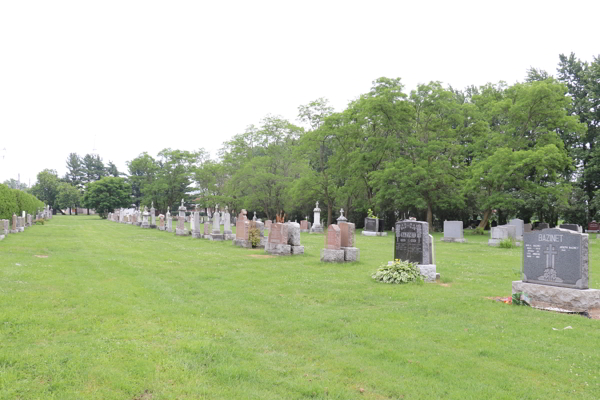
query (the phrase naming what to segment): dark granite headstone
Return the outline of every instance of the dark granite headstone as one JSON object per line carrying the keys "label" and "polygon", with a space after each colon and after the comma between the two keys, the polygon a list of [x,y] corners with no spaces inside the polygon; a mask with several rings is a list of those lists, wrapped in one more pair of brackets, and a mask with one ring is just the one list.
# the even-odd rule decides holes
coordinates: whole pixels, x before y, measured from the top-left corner
{"label": "dark granite headstone", "polygon": [[550,228],[548,223],[538,222],[535,226],[535,230],[541,230]]}
{"label": "dark granite headstone", "polygon": [[365,226],[364,230],[373,232],[377,232],[378,224],[378,220],[374,218],[365,218]]}
{"label": "dark granite headstone", "polygon": [[588,289],[588,235],[569,230],[557,228],[552,228],[524,234],[523,282],[582,289]]}
{"label": "dark granite headstone", "polygon": [[427,222],[415,221],[397,221],[395,227],[395,251],[394,258],[422,264],[432,264],[430,253],[430,242],[428,226]]}

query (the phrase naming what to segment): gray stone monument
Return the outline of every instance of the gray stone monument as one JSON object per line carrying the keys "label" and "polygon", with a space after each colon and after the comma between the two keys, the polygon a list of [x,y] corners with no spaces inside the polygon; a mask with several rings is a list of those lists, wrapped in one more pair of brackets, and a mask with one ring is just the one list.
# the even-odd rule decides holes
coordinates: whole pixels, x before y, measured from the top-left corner
{"label": "gray stone monument", "polygon": [[523,220],[516,218],[509,221],[508,225],[511,225],[516,227],[516,240],[522,241],[524,232],[525,225]]}
{"label": "gray stone monument", "polygon": [[488,241],[488,245],[496,247],[499,246],[502,241],[508,239],[512,240],[517,246],[521,243],[516,241],[516,231],[517,227],[513,225],[499,225],[501,226],[491,227],[491,237]]}
{"label": "gray stone monument", "polygon": [[582,228],[577,224],[563,224],[559,225],[559,228],[564,229],[566,229],[582,233]]}
{"label": "gray stone monument", "polygon": [[212,230],[210,240],[219,241],[220,241],[224,240],[224,236],[221,232],[220,223],[220,215],[218,205],[218,203],[215,208],[215,211],[213,217],[212,226]]}
{"label": "gray stone monument", "polygon": [[176,231],[176,235],[181,236],[187,236],[187,231],[185,228],[185,214],[187,209],[184,205],[184,199],[181,200],[181,205],[178,209],[179,213],[177,221]]}
{"label": "gray stone monument", "polygon": [[543,230],[524,234],[523,276],[521,281],[513,281],[512,286],[512,293],[524,292],[528,295],[532,306],[536,307],[558,309],[574,312],[581,312],[600,307],[600,290],[588,289],[589,274],[588,235],[570,230],[558,228],[549,228]]}
{"label": "gray stone monument", "polygon": [[224,240],[234,240],[235,236],[232,231],[231,226],[231,216],[228,210],[228,206],[225,206],[225,210],[223,216],[223,222],[224,230],[223,234],[224,236]]}
{"label": "gray stone monument", "polygon": [[317,200],[316,205],[316,206],[313,211],[314,213],[314,222],[311,229],[310,230],[310,234],[321,233],[323,233],[323,227],[320,222],[320,214],[321,210],[319,207],[319,203]]}
{"label": "gray stone monument", "polygon": [[151,204],[150,215],[151,217],[150,228],[155,229],[156,229],[156,211],[153,205],[153,200]]}
{"label": "gray stone monument", "polygon": [[149,214],[149,213],[146,206],[144,206],[144,210],[142,214],[143,220],[141,226],[142,228],[146,229],[150,228],[150,225],[148,220]]}
{"label": "gray stone monument", "polygon": [[196,210],[197,211],[193,212],[193,216],[191,224],[192,224],[192,237],[198,239],[202,238],[202,235],[200,231],[200,217],[196,206]]}
{"label": "gray stone monument", "polygon": [[443,230],[444,235],[441,240],[445,242],[455,242],[464,243],[468,241],[464,239],[463,222],[461,221],[444,221]]}
{"label": "gray stone monument", "polygon": [[417,263],[422,276],[423,274],[425,282],[434,282],[439,276],[436,271],[433,242],[433,238],[428,232],[428,223],[419,221],[406,220],[404,221],[397,221],[395,227],[395,246],[394,259],[398,259]]}

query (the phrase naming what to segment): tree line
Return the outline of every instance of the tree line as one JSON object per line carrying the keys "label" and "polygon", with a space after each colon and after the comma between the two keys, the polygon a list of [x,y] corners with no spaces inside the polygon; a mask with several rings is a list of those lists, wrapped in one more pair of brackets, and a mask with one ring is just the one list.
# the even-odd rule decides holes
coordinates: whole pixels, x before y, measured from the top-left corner
{"label": "tree line", "polygon": [[128,162],[126,175],[98,165],[99,158],[77,163],[81,158],[71,155],[67,161],[68,172],[62,182],[83,191],[90,184],[106,175],[121,176],[131,186],[130,202],[139,205],[155,205],[159,210],[174,209],[182,198],[206,208],[218,204],[234,210],[245,208],[269,219],[282,210],[293,220],[311,216],[316,200],[324,205],[328,225],[338,216],[338,210],[343,207],[350,219],[360,224],[369,209],[385,221],[388,228],[399,218],[413,216],[440,227],[443,220],[478,221],[482,228],[494,219],[503,224],[508,218],[519,217],[527,222],[538,220],[554,224],[560,219],[583,225],[594,218],[599,208],[600,160],[597,143],[600,126],[600,58],[588,63],[572,55],[560,55],[556,76],[534,68],[527,71],[524,82],[511,85],[502,82],[458,90],[435,81],[420,85],[414,90],[406,92],[400,78],[380,78],[374,81],[370,91],[359,96],[340,112],[335,112],[323,97],[298,108],[298,125],[278,116],[266,116],[257,127],[252,125],[223,144],[215,160],[203,148],[195,151],[164,149],[155,157],[145,153]]}

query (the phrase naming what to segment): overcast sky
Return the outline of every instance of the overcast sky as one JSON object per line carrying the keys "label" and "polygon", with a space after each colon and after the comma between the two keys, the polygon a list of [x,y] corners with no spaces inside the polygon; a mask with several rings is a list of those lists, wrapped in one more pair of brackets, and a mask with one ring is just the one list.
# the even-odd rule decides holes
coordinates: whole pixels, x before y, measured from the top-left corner
{"label": "overcast sky", "polygon": [[239,2],[163,1],[6,1],[0,2],[0,182],[20,175],[22,182],[34,184],[37,172],[49,167],[64,176],[67,155],[74,151],[82,156],[93,151],[125,172],[127,162],[145,151],[154,156],[164,147],[193,150],[203,147],[214,155],[224,141],[270,114],[296,121],[298,106],[320,97],[328,98],[336,111],[342,111],[348,102],[370,89],[371,82],[379,77],[401,77],[409,93],[417,84],[437,80],[457,88],[503,80],[510,84],[523,80],[527,69],[532,66],[555,74],[559,54],[572,52],[587,62],[600,53],[597,17],[600,11],[600,1],[551,2],[547,1],[408,1],[243,1]]}

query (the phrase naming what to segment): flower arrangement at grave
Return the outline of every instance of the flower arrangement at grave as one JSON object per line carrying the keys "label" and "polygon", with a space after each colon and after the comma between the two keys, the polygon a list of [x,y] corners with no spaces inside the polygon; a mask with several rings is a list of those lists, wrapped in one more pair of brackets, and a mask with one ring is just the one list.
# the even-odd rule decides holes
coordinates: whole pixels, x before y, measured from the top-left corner
{"label": "flower arrangement at grave", "polygon": [[373,214],[372,210],[370,209],[368,209],[368,214],[367,218],[376,219],[378,219],[378,217],[374,215]]}
{"label": "flower arrangement at grave", "polygon": [[285,223],[285,219],[287,215],[285,214],[284,210],[282,210],[277,214],[276,215],[276,223]]}

